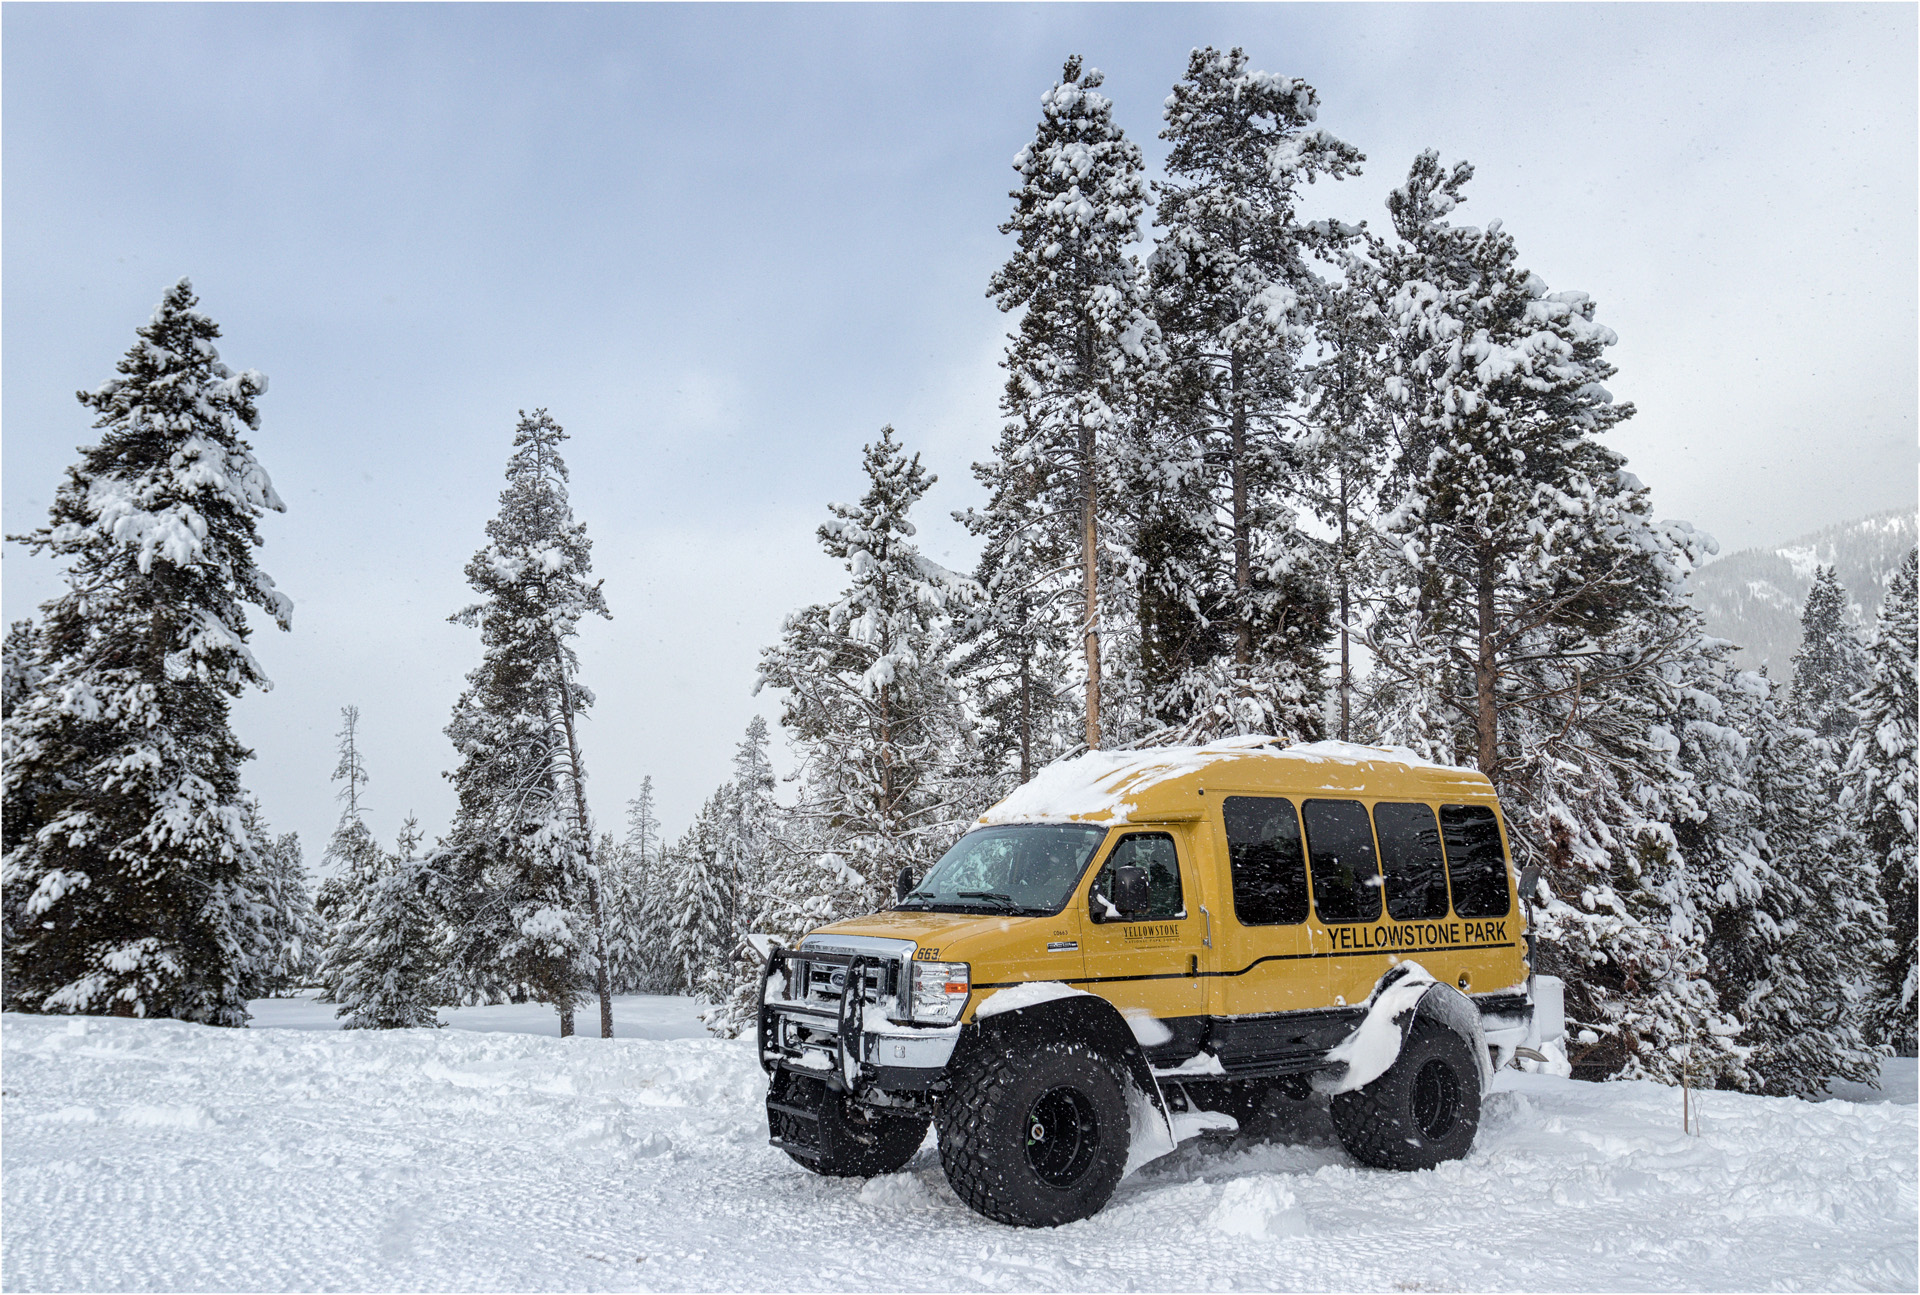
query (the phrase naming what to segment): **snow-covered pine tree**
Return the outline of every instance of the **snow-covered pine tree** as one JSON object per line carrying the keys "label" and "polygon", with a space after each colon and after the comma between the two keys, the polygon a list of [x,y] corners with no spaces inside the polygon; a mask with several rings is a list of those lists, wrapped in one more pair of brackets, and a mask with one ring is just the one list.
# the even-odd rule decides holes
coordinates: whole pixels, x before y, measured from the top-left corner
{"label": "snow-covered pine tree", "polygon": [[428,862],[428,885],[453,931],[450,981],[471,1000],[490,1000],[518,984],[559,1010],[562,1035],[572,1034],[574,1008],[588,983],[600,988],[603,1038],[611,1035],[610,998],[598,949],[592,826],[587,806],[577,726],[594,699],[580,679],[572,640],[585,616],[610,617],[599,583],[591,578],[591,542],[570,509],[567,468],[558,450],[565,431],[540,408],[517,424],[498,515],[486,525],[488,541],[466,566],[467,579],[481,599],[449,619],[480,629],[484,656],[457,702],[447,731],[462,759],[451,776],[461,804],[446,846]]}
{"label": "snow-covered pine tree", "polygon": [[666,954],[676,986],[715,1004],[725,1001],[733,985],[732,967],[737,934],[734,923],[738,905],[730,863],[723,844],[728,825],[736,816],[737,791],[730,781],[715,791],[668,854],[669,887],[665,913]]}
{"label": "snow-covered pine tree", "polygon": [[1008,790],[1077,745],[1084,737],[1084,719],[1072,694],[1074,673],[1069,658],[1077,616],[1076,547],[1049,512],[1049,499],[1060,492],[1048,484],[1065,470],[1046,459],[1026,457],[1020,451],[1030,438],[1016,422],[1004,427],[993,459],[973,464],[973,472],[989,494],[986,507],[953,514],[983,544],[974,579],[984,593],[979,605],[955,630],[962,649],[955,665],[956,676],[966,680],[980,722],[979,757],[983,774]]}
{"label": "snow-covered pine tree", "polygon": [[1381,250],[1393,368],[1381,385],[1405,407],[1406,432],[1389,480],[1397,504],[1378,525],[1396,560],[1384,565],[1380,609],[1370,639],[1385,692],[1422,708],[1418,728],[1446,719],[1450,762],[1476,764],[1499,787],[1521,863],[1541,862],[1556,899],[1542,914],[1539,967],[1568,979],[1576,1071],[1677,1077],[1689,1053],[1697,1070],[1715,1074],[1736,1059],[1724,1041],[1736,1026],[1721,1014],[1707,983],[1702,929],[1685,918],[1687,867],[1671,825],[1695,811],[1675,729],[1683,662],[1702,649],[1698,618],[1685,601],[1684,575],[1713,545],[1683,523],[1653,523],[1645,489],[1596,438],[1632,413],[1603,387],[1614,371],[1603,353],[1615,340],[1583,292],[1554,293],[1519,265],[1513,241],[1496,223],[1481,229],[1447,223],[1472,169],[1463,163],[1446,172],[1428,151],[1387,201],[1400,244]]}
{"label": "snow-covered pine tree", "polygon": [[365,760],[358,748],[359,709],[352,705],[341,708],[342,729],[337,732],[338,758],[331,779],[342,785],[336,794],[343,811],[320,862],[331,875],[321,887],[316,909],[325,926],[325,945],[318,970],[323,989],[319,1001],[339,1003],[339,979],[352,939],[348,923],[353,914],[365,909],[364,892],[377,886],[389,867],[387,858],[364,821],[362,797],[369,780]]}
{"label": "snow-covered pine tree", "polygon": [[376,849],[369,869],[351,893],[328,955],[342,1029],[440,1028],[436,1009],[445,1000],[440,987],[437,931],[433,913],[422,892],[421,832],[411,814],[404,824],[393,856]]}
{"label": "snow-covered pine tree", "polygon": [[0,695],[0,720],[10,717],[18,702],[36,690],[44,673],[39,662],[38,633],[31,619],[23,619],[10,624],[4,640],[4,688]]}
{"label": "snow-covered pine tree", "polygon": [[711,1032],[733,1038],[748,1024],[763,962],[750,937],[762,931],[767,910],[767,897],[782,866],[780,809],[774,798],[775,779],[767,753],[768,729],[764,718],[753,715],[734,759],[735,778],[723,789],[725,818],[719,823],[715,867],[724,897],[724,932],[715,943],[721,954],[707,961],[709,980],[701,992],[714,1006],[702,1016]]}
{"label": "snow-covered pine tree", "polygon": [[255,801],[248,804],[249,828],[255,832],[260,869],[254,884],[262,906],[263,944],[257,966],[244,987],[248,998],[282,996],[309,982],[316,973],[325,942],[325,929],[314,908],[297,832],[272,835]]}
{"label": "snow-covered pine tree", "polygon": [[267,387],[262,375],[225,366],[213,344],[220,334],[183,278],[166,295],[109,381],[78,399],[96,414],[97,443],[85,448],[54,496],[49,525],[17,540],[67,563],[68,592],[43,607],[37,660],[44,676],[4,721],[6,1004],[10,1010],[170,1017],[236,1027],[247,1022],[243,986],[262,948],[261,915],[248,879],[258,870],[257,843],[247,829],[239,770],[249,755],[228,726],[230,702],[248,686],[271,686],[249,648],[248,603],[287,628],[293,604],[255,563],[259,517],[285,508],[245,437],[259,428],[255,400]]}
{"label": "snow-covered pine tree", "polygon": [[1916,887],[1916,831],[1920,826],[1916,762],[1917,724],[1920,696],[1916,673],[1920,668],[1920,636],[1916,630],[1916,552],[1911,550],[1887,589],[1869,649],[1870,672],[1867,684],[1851,701],[1860,721],[1846,760],[1842,806],[1869,873],[1877,878],[1889,940],[1888,954],[1877,969],[1870,1008],[1877,1039],[1904,1057],[1916,1053],[1916,990],[1920,983],[1920,956],[1916,943],[1916,921],[1920,919],[1920,893]]}
{"label": "snow-covered pine tree", "polygon": [[[1001,406],[1008,419],[1000,461],[1048,465],[1038,503],[1058,547],[1078,554],[1079,604],[1067,626],[1084,651],[1085,743],[1093,749],[1102,745],[1101,634],[1113,612],[1101,591],[1103,498],[1112,483],[1138,378],[1156,363],[1159,345],[1137,259],[1126,248],[1137,239],[1148,193],[1140,152],[1113,120],[1111,101],[1096,91],[1104,79],[1074,56],[1067,60],[1060,81],[1044,95],[1036,137],[1016,156],[1015,212],[999,229],[1017,237],[1017,251],[990,279],[989,294],[1003,312],[1023,311],[1003,363],[1009,375]],[[1029,610],[1046,613],[1064,608],[1060,600],[1043,599]]]}
{"label": "snow-covered pine tree", "polygon": [[1866,648],[1852,624],[1848,596],[1832,566],[1819,566],[1801,617],[1801,644],[1793,659],[1791,696],[1798,723],[1810,729],[1836,752],[1836,769],[1859,724],[1851,702],[1854,695],[1867,684],[1871,667]]}
{"label": "snow-covered pine tree", "polygon": [[915,457],[908,459],[888,426],[863,452],[869,487],[858,505],[829,505],[833,517],[818,529],[822,547],[850,572],[851,584],[834,602],[807,607],[787,618],[780,643],[764,650],[756,689],[770,686],[785,692],[781,720],[798,749],[801,773],[833,829],[822,846],[840,855],[865,879],[867,908],[885,903],[902,866],[920,873],[944,849],[954,816],[949,784],[971,741],[968,721],[950,674],[952,616],[967,614],[978,588],[918,553],[909,512],[934,481]]}
{"label": "snow-covered pine tree", "polygon": [[1148,262],[1154,312],[1165,347],[1173,433],[1186,443],[1174,461],[1189,463],[1202,477],[1197,489],[1170,491],[1170,499],[1194,509],[1177,542],[1156,545],[1142,584],[1168,587],[1195,603],[1199,620],[1219,625],[1217,636],[1186,636],[1198,647],[1171,685],[1172,708],[1187,716],[1179,737],[1190,742],[1246,732],[1315,739],[1322,730],[1322,652],[1328,637],[1329,603],[1321,548],[1299,532],[1287,497],[1297,492],[1300,456],[1290,412],[1302,393],[1304,355],[1326,286],[1312,262],[1336,253],[1346,231],[1331,222],[1304,222],[1296,206],[1303,185],[1358,173],[1361,153],[1317,126],[1318,96],[1305,81],[1250,69],[1245,51],[1192,50],[1186,74],[1164,105],[1168,180],[1156,186],[1159,240]]}
{"label": "snow-covered pine tree", "polygon": [[[781,814],[781,827],[769,866],[764,870],[754,901],[756,946],[768,939],[791,948],[812,929],[871,907],[871,888],[864,877],[825,844],[835,835],[830,816],[815,800],[809,788],[802,786],[795,809]],[[729,996],[703,1015],[710,1030],[726,1038],[756,1026],[755,1009],[764,962],[757,947],[750,958],[742,949]]]}
{"label": "snow-covered pine tree", "polygon": [[643,931],[639,921],[639,887],[634,857],[624,842],[616,839],[610,831],[602,831],[595,853],[600,876],[600,892],[609,988],[612,995],[636,992],[645,985],[645,976],[641,962],[644,952]]}
{"label": "snow-covered pine tree", "polygon": [[[1300,469],[1294,488],[1334,534],[1327,554],[1338,648],[1331,726],[1339,740],[1352,741],[1358,703],[1351,648],[1371,578],[1381,556],[1371,541],[1381,477],[1396,441],[1396,406],[1384,391],[1389,336],[1379,294],[1380,269],[1368,253],[1368,240],[1341,252],[1342,279],[1323,292],[1317,322],[1318,356],[1307,372]],[[1418,708],[1401,712],[1409,719],[1419,714]]]}
{"label": "snow-covered pine tree", "polygon": [[733,861],[738,931],[747,931],[754,917],[752,898],[762,890],[762,878],[768,873],[779,835],[779,808],[774,796],[776,781],[768,754],[769,731],[765,719],[756,714],[751,718],[733,759],[735,797],[723,847]]}
{"label": "snow-covered pine tree", "polygon": [[1768,977],[1775,952],[1794,921],[1801,902],[1767,857],[1760,821],[1762,808],[1748,785],[1749,734],[1765,683],[1756,676],[1734,672],[1729,663],[1733,644],[1707,638],[1698,650],[1679,662],[1680,681],[1666,727],[1679,742],[1678,761],[1688,780],[1669,818],[1681,865],[1672,873],[1668,893],[1669,929],[1684,934],[1684,945],[1704,947],[1706,973],[1724,1017],[1742,1023],[1740,1034],[1710,1048],[1696,1048],[1687,1068],[1698,1081],[1728,1088],[1756,1089],[1762,1082],[1747,1062],[1759,1040],[1744,1011]]}
{"label": "snow-covered pine tree", "polygon": [[617,852],[620,863],[616,901],[617,923],[609,925],[609,951],[616,988],[624,992],[672,992],[678,977],[668,970],[666,928],[667,874],[664,861],[665,849],[656,808],[652,776],[645,776],[638,794],[627,803],[627,829]]}
{"label": "snow-covered pine tree", "polygon": [[1744,995],[1735,999],[1722,990],[1723,1005],[1743,1021],[1742,1041],[1753,1049],[1746,1066],[1763,1094],[1814,1098],[1835,1078],[1871,1082],[1877,1078],[1881,1051],[1871,1043],[1860,952],[1884,946],[1884,922],[1876,889],[1856,865],[1859,852],[1846,848],[1846,827],[1835,824],[1825,770],[1831,766],[1823,742],[1809,729],[1797,726],[1764,675],[1746,677],[1768,686],[1756,696],[1745,725],[1748,736],[1747,784],[1756,804],[1760,851],[1770,867],[1772,884],[1761,900],[1778,918],[1761,973]]}

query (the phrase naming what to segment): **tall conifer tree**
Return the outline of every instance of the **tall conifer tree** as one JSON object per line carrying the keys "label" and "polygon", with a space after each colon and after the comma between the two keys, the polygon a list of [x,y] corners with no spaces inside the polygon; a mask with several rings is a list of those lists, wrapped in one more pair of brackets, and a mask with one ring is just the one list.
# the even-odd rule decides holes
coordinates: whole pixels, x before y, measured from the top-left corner
{"label": "tall conifer tree", "polygon": [[1186,76],[1165,103],[1163,137],[1172,145],[1154,219],[1163,232],[1149,261],[1154,309],[1166,350],[1172,433],[1184,442],[1179,455],[1154,458],[1185,464],[1200,477],[1192,491],[1169,491],[1170,501],[1191,501],[1193,514],[1174,540],[1153,547],[1154,567],[1142,580],[1163,583],[1194,602],[1198,620],[1218,628],[1214,635],[1191,634],[1178,677],[1171,681],[1172,709],[1187,716],[1181,735],[1194,741],[1239,733],[1268,733],[1301,740],[1320,736],[1322,665],[1329,611],[1322,552],[1297,529],[1290,503],[1306,468],[1295,431],[1306,349],[1327,288],[1312,262],[1337,251],[1345,232],[1333,222],[1306,222],[1296,210],[1300,189],[1318,178],[1357,174],[1360,152],[1317,126],[1318,96],[1304,81],[1250,69],[1244,50],[1191,52]]}
{"label": "tall conifer tree", "polygon": [[[1379,270],[1364,245],[1342,250],[1343,279],[1323,293],[1317,328],[1320,355],[1307,373],[1298,493],[1334,534],[1328,552],[1337,651],[1332,716],[1333,735],[1343,741],[1353,741],[1359,704],[1352,650],[1373,572],[1381,557],[1371,542],[1381,480],[1394,444],[1397,411],[1385,388],[1389,334],[1378,294]],[[1424,733],[1408,744],[1427,745]]]}
{"label": "tall conifer tree", "polygon": [[1065,471],[1055,463],[1021,453],[1028,439],[1018,423],[1009,423],[1003,430],[993,459],[973,464],[973,472],[990,496],[984,509],[954,514],[983,545],[974,578],[983,591],[982,603],[958,630],[963,647],[955,671],[967,680],[981,724],[980,755],[989,777],[1009,768],[1019,784],[1084,738],[1084,712],[1077,716],[1069,657],[1075,646],[1078,550],[1049,507],[1060,493],[1054,481]]}
{"label": "tall conifer tree", "polygon": [[1920,694],[1915,672],[1920,669],[1920,638],[1916,623],[1916,554],[1911,550],[1890,585],[1881,608],[1870,648],[1870,672],[1867,684],[1851,701],[1860,721],[1843,770],[1847,789],[1842,803],[1869,874],[1876,878],[1886,917],[1889,945],[1871,990],[1876,1038],[1904,1057],[1916,1054],[1916,989],[1920,982],[1920,947],[1916,941],[1916,922],[1920,920],[1920,892],[1916,886],[1916,832],[1920,827],[1920,779],[1916,769]]}
{"label": "tall conifer tree", "polygon": [[[1017,236],[1018,250],[990,281],[989,294],[1003,311],[1023,311],[1004,362],[1009,374],[1001,406],[1009,420],[1001,451],[1001,462],[1046,463],[1039,502],[1059,547],[1076,553],[1079,597],[1070,625],[1083,654],[1086,746],[1102,746],[1102,631],[1108,603],[1102,596],[1104,494],[1113,487],[1139,376],[1154,364],[1159,346],[1137,260],[1126,248],[1137,239],[1148,193],[1140,152],[1113,120],[1111,101],[1096,91],[1104,79],[1075,56],[1067,59],[1060,81],[1044,95],[1036,136],[1014,159],[1021,186],[1012,192],[1016,210],[1000,230]],[[1046,599],[1038,608],[1054,612],[1062,604]]]}
{"label": "tall conifer tree", "polygon": [[1744,1023],[1741,1040],[1754,1051],[1748,1066],[1761,1093],[1817,1098],[1834,1078],[1871,1082],[1877,1078],[1881,1051],[1875,1046],[1860,955],[1884,948],[1884,923],[1876,887],[1864,884],[1856,850],[1847,847],[1848,827],[1836,822],[1827,778],[1832,765],[1822,741],[1809,729],[1797,726],[1773,689],[1757,697],[1746,724],[1748,743],[1747,784],[1756,804],[1759,847],[1771,868],[1771,886],[1762,901],[1774,923],[1762,972],[1738,997],[1723,993],[1723,1005]]}
{"label": "tall conifer tree", "polygon": [[888,426],[863,452],[869,487],[857,505],[830,505],[832,516],[818,531],[824,551],[847,566],[851,583],[835,601],[802,609],[786,619],[781,642],[763,651],[759,685],[785,692],[781,721],[795,741],[817,811],[832,825],[823,846],[841,854],[865,881],[869,906],[885,901],[902,866],[921,871],[944,847],[953,812],[948,793],[969,738],[968,721],[951,677],[951,621],[974,603],[976,586],[924,557],[912,542],[911,508],[934,482],[916,456],[907,457]]}
{"label": "tall conifer tree", "polygon": [[1495,223],[1483,229],[1450,223],[1472,169],[1463,163],[1447,171],[1429,151],[1387,202],[1400,243],[1380,249],[1393,369],[1384,384],[1405,407],[1405,432],[1389,481],[1396,504],[1379,526],[1393,549],[1371,642],[1389,694],[1401,693],[1424,718],[1413,728],[1443,721],[1443,758],[1476,765],[1500,788],[1520,860],[1541,862],[1558,900],[1543,911],[1540,965],[1569,980],[1569,1010],[1591,1038],[1575,1043],[1576,1069],[1677,1077],[1683,1055],[1708,1074],[1738,1064],[1731,1032],[1705,979],[1705,937],[1674,825],[1700,811],[1681,754],[1683,664],[1704,649],[1698,619],[1685,601],[1684,575],[1712,546],[1683,523],[1654,523],[1644,488],[1596,438],[1631,414],[1602,385],[1615,372],[1603,355],[1614,339],[1583,292],[1554,292],[1519,265],[1514,241]]}
{"label": "tall conifer tree", "polygon": [[355,936],[355,914],[366,911],[369,892],[381,885],[391,863],[364,822],[364,790],[371,779],[359,743],[360,713],[356,705],[341,708],[342,729],[336,733],[338,756],[332,780],[341,784],[336,796],[343,809],[321,861],[332,875],[322,888],[321,911],[327,925],[325,950],[321,960],[322,1002],[340,1002],[340,980]]}
{"label": "tall conifer tree", "polygon": [[452,776],[461,802],[447,848],[431,860],[433,893],[445,907],[455,932],[451,973],[467,995],[488,999],[519,985],[560,1011],[562,1035],[572,1033],[573,1011],[585,985],[597,981],[602,1003],[602,1034],[611,1034],[610,1004],[598,938],[591,820],[587,808],[578,727],[594,696],[580,680],[573,641],[583,618],[609,615],[599,583],[591,577],[591,541],[572,513],[560,445],[567,435],[542,409],[520,417],[497,516],[486,525],[488,542],[466,566],[467,579],[481,599],[450,619],[480,629],[484,652],[446,728],[462,759]]}
{"label": "tall conifer tree", "polygon": [[1799,722],[1836,751],[1842,761],[1858,723],[1851,699],[1867,682],[1872,668],[1866,649],[1850,621],[1849,598],[1832,565],[1818,567],[1802,613],[1800,646],[1793,659],[1792,701]]}
{"label": "tall conifer tree", "polygon": [[48,526],[17,539],[68,564],[68,592],[44,607],[36,662],[43,675],[6,718],[4,732],[6,1002],[13,1010],[171,1017],[234,1027],[247,1021],[243,990],[263,944],[259,841],[249,829],[239,767],[251,756],[229,729],[229,706],[245,688],[271,686],[248,646],[247,604],[287,628],[293,604],[255,563],[259,517],[285,507],[245,437],[259,428],[255,399],[267,389],[262,374],[229,369],[213,345],[220,334],[183,278],[166,295],[109,382],[79,396],[99,433],[56,492]]}

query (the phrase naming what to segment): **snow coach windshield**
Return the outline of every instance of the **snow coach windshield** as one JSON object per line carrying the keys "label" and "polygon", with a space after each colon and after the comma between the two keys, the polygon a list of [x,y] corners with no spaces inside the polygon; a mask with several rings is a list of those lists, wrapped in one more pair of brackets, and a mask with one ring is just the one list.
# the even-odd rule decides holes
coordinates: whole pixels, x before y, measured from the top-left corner
{"label": "snow coach windshield", "polygon": [[992,912],[1020,915],[1050,915],[1062,909],[1108,829],[1086,825],[1015,825],[980,828],[962,837],[931,869],[926,878],[895,907],[907,911]]}

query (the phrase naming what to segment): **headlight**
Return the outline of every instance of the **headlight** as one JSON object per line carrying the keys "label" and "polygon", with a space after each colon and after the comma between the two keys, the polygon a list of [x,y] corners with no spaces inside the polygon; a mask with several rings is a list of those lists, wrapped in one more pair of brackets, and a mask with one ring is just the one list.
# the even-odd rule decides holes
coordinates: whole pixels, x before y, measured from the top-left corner
{"label": "headlight", "polygon": [[935,1024],[949,1024],[958,1019],[970,993],[970,971],[968,963],[917,962],[913,964],[912,1016],[913,1021]]}

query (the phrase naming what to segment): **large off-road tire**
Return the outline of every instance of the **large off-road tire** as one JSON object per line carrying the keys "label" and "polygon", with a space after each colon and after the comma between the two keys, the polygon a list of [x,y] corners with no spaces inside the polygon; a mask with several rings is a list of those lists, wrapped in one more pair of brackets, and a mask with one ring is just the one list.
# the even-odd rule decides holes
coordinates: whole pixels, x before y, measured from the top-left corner
{"label": "large off-road tire", "polygon": [[[853,1101],[844,1093],[830,1089],[825,1081],[783,1070],[776,1072],[767,1097],[769,1126],[772,1136],[793,1145],[784,1148],[794,1161],[819,1174],[837,1177],[868,1177],[898,1172],[921,1146],[930,1122],[929,1117],[885,1112]],[[813,1120],[779,1108],[784,1106],[812,1114]],[[818,1150],[814,1157],[795,1149],[795,1145]]]}
{"label": "large off-road tire", "polygon": [[1131,1129],[1122,1072],[1115,1063],[1082,1043],[1054,1040],[1016,1051],[983,1049],[959,1065],[936,1117],[941,1160],[948,1181],[957,1195],[977,1212],[998,1222],[1027,1227],[1055,1226],[1093,1215],[1107,1203],[1125,1170]]}
{"label": "large off-road tire", "polygon": [[1474,1140],[1481,1108],[1481,1074],[1469,1042],[1448,1026],[1426,1017],[1417,1017],[1394,1064],[1383,1075],[1358,1090],[1337,1094],[1331,1101],[1331,1118],[1343,1145],[1355,1159],[1368,1166],[1399,1170],[1431,1169],[1443,1161],[1464,1157]]}

